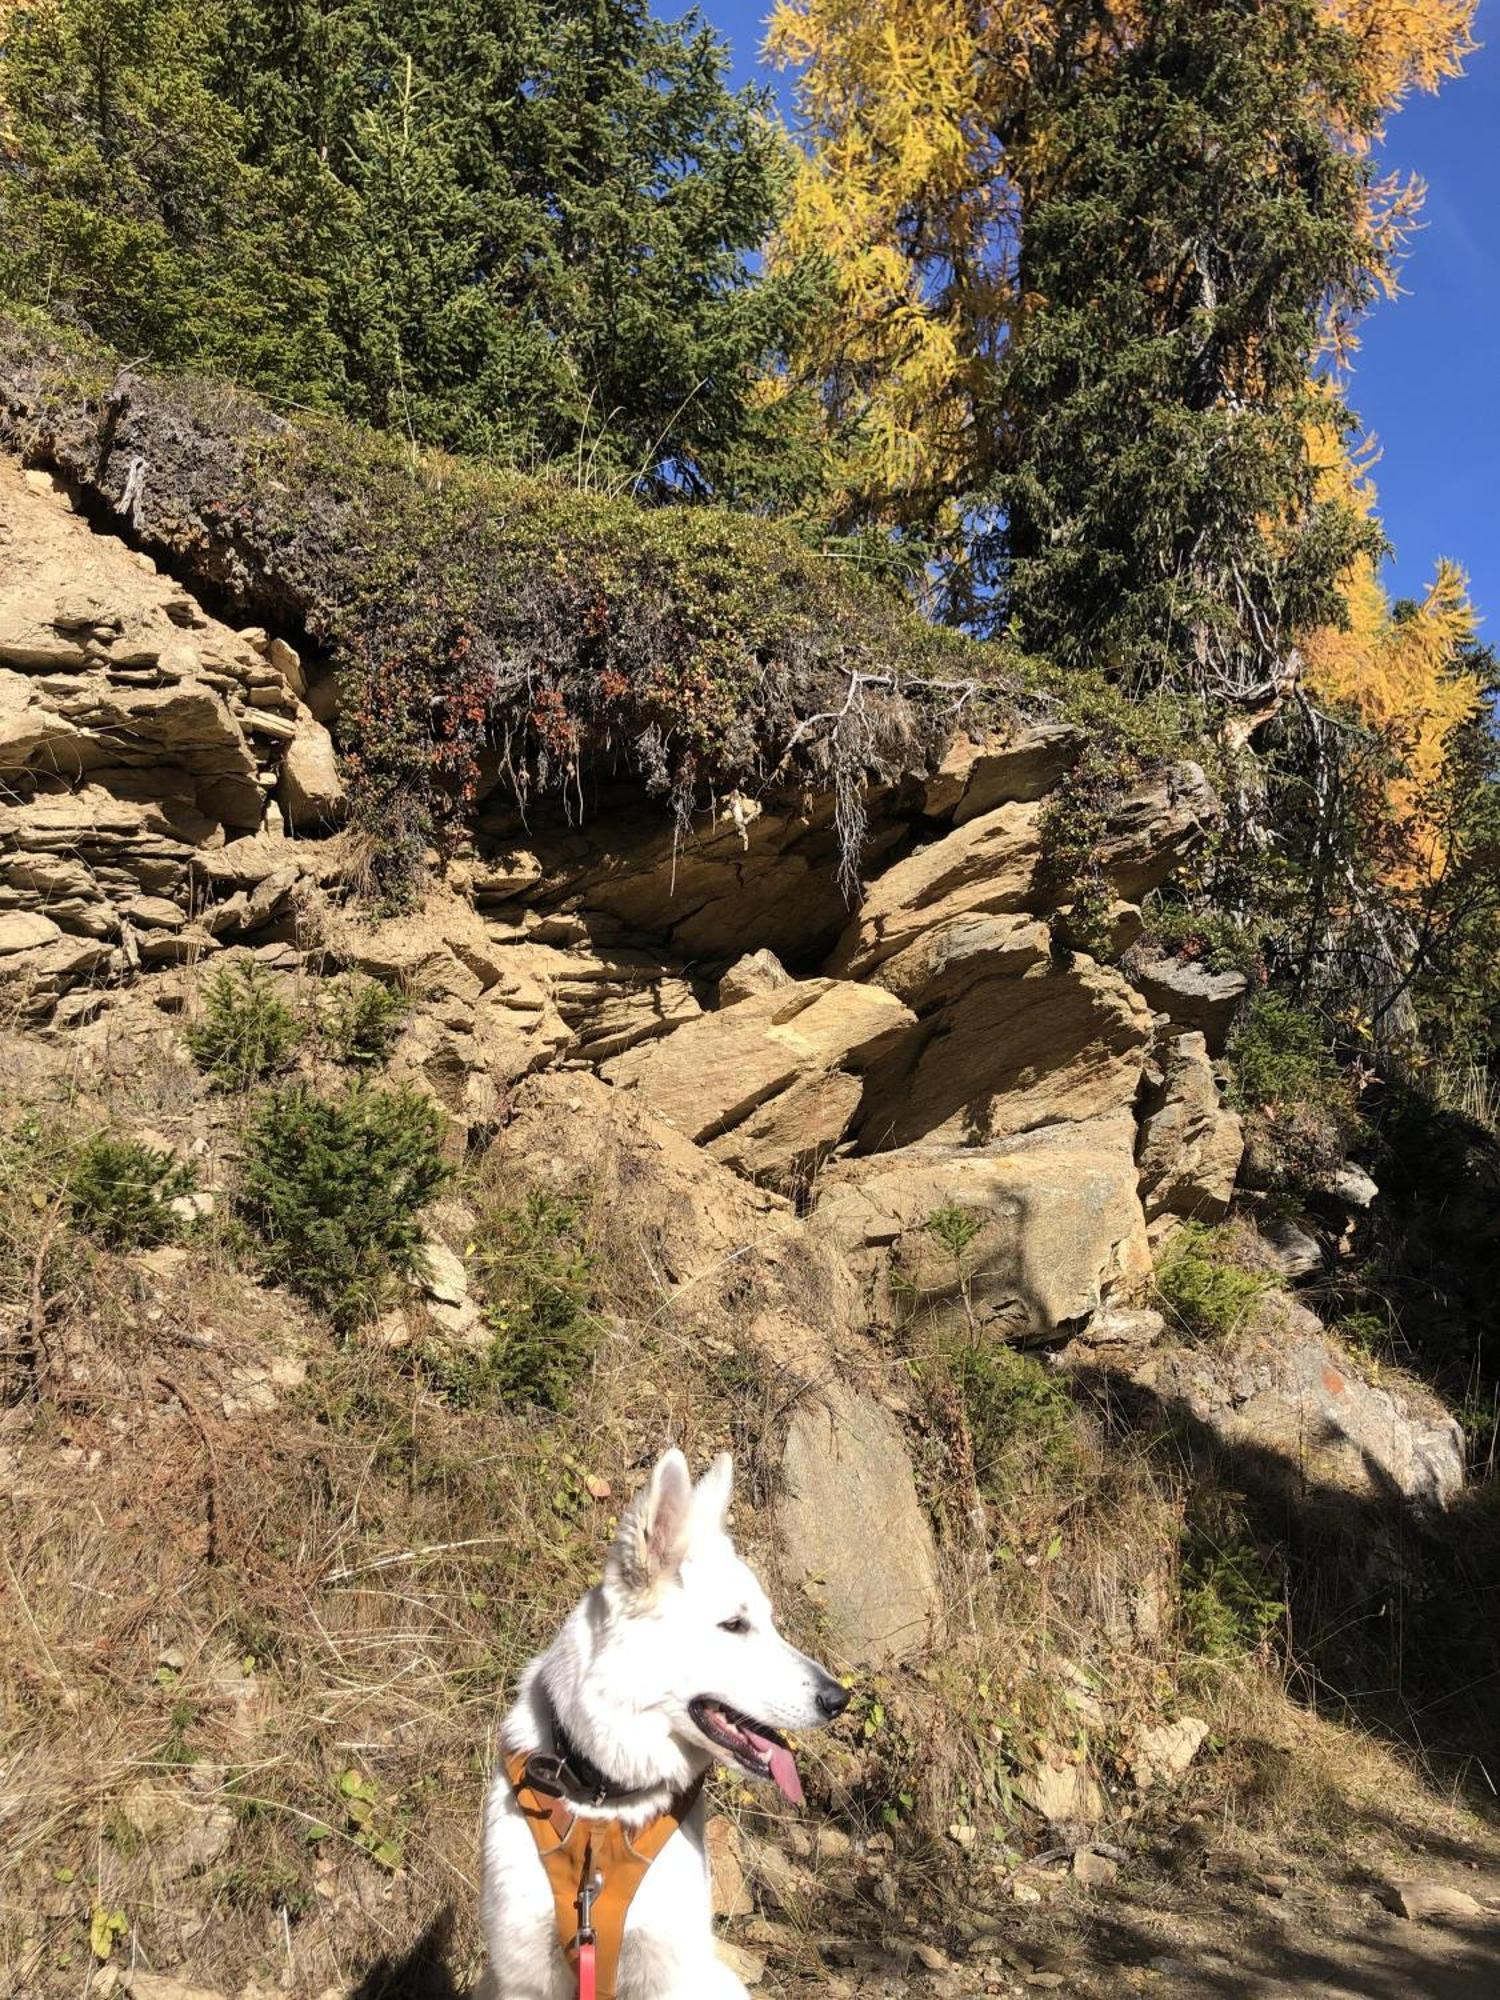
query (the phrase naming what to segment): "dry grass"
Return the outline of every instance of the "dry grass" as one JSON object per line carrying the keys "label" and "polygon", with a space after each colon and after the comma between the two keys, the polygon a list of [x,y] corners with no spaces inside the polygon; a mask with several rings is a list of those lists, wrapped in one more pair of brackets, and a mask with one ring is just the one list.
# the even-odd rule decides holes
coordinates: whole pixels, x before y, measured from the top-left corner
{"label": "dry grass", "polygon": [[[90,1928],[118,1917],[112,1955],[215,1988],[351,1989],[452,1911],[454,1977],[476,1970],[474,1849],[496,1727],[520,1665],[594,1575],[617,1509],[668,1436],[699,1460],[728,1444],[741,1461],[737,1532],[752,1556],[767,1559],[780,1435],[805,1382],[783,1324],[789,1295],[816,1323],[833,1324],[825,1272],[788,1237],[774,1268],[729,1228],[724,1251],[684,1277],[661,1183],[628,1147],[499,1148],[433,1217],[456,1249],[543,1174],[578,1207],[598,1333],[571,1412],[553,1418],[448,1391],[386,1327],[343,1342],[311,1311],[258,1283],[226,1204],[163,1265],[89,1244],[57,1203],[54,1155],[75,1131],[149,1129],[197,1161],[210,1189],[232,1184],[243,1102],[207,1091],[159,1011],[124,1005],[64,1046],[5,1049],[16,1086],[0,1127],[0,1308],[9,1327],[0,1441],[7,1506],[0,1552],[0,1986],[41,1996],[79,1994],[98,1965]],[[948,1323],[909,1326],[891,1353],[858,1357],[864,1379],[905,1406],[922,1488],[939,1526],[948,1595],[947,1644],[927,1665],[863,1681],[844,1729],[808,1740],[801,1757],[814,1812],[798,1821],[759,1789],[721,1787],[763,1902],[776,1911],[785,1979],[814,1982],[830,1935],[874,1937],[890,1926],[888,1882],[899,1869],[902,1915],[946,1922],[958,1887],[1003,1905],[1023,1854],[1047,1837],[1021,1791],[1039,1763],[1071,1762],[1103,1787],[1105,1836],[1142,1851],[1160,1809],[1206,1815],[1226,1838],[1338,1843],[1374,1829],[1396,1795],[1410,1824],[1447,1811],[1387,1749],[1290,1701],[1276,1654],[1209,1662],[1185,1649],[1178,1574],[1189,1475],[1170,1447],[1134,1440],[1092,1404],[979,1450]],[[1128,1771],[1135,1733],[1187,1705],[1215,1738],[1180,1794],[1141,1800]],[[812,1651],[830,1648],[812,1605],[783,1592],[784,1623]],[[833,1858],[816,1847],[825,1826],[854,1841]]]}
{"label": "dry grass", "polygon": [[[569,1416],[455,1404],[408,1357],[369,1338],[340,1343],[315,1314],[256,1283],[223,1205],[174,1271],[89,1245],[68,1225],[37,1163],[75,1129],[150,1129],[203,1159],[209,1186],[231,1179],[242,1103],[209,1093],[152,1022],[98,1039],[91,1064],[59,1059],[7,1119],[0,1180],[0,1299],[24,1331],[11,1347],[0,1446],[10,1497],[0,1581],[0,1832],[7,1863],[0,1899],[0,1982],[8,1991],[78,1993],[95,1963],[90,1923],[119,1913],[114,1953],[224,1987],[289,1977],[299,1991],[355,1982],[372,1961],[401,1953],[444,1907],[456,1910],[456,1969],[473,1968],[477,1817],[500,1714],[521,1665],[594,1576],[617,1508],[668,1435],[700,1459],[723,1444],[750,1447],[773,1389],[728,1340],[718,1286],[675,1300],[653,1265],[640,1218],[603,1190],[581,1190],[600,1286],[594,1359]],[[455,1222],[512,1192],[490,1171],[460,1189]],[[24,1334],[37,1285],[43,1302],[41,1341]],[[740,1527],[752,1549],[765,1538],[748,1508]],[[350,1771],[373,1796],[350,1802]]]}

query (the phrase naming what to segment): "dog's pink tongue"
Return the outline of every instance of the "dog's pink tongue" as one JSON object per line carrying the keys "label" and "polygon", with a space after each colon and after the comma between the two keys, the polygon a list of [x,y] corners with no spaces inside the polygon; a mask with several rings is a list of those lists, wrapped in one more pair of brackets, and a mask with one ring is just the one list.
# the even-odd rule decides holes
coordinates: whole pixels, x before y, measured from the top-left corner
{"label": "dog's pink tongue", "polygon": [[743,1732],[757,1750],[768,1753],[767,1768],[771,1777],[788,1800],[794,1804],[804,1803],[804,1793],[792,1752],[784,1746],[746,1726]]}
{"label": "dog's pink tongue", "polygon": [[801,1804],[805,1797],[794,1757],[789,1749],[773,1745],[769,1762],[770,1774],[786,1798],[793,1804]]}

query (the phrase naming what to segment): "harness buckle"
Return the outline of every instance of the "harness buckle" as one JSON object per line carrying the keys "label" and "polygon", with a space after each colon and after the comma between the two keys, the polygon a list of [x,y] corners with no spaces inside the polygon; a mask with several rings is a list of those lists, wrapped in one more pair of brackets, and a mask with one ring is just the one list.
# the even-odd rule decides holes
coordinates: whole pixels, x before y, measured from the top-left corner
{"label": "harness buckle", "polygon": [[603,1874],[595,1870],[582,1879],[578,1893],[576,1905],[578,1911],[579,1925],[575,1940],[578,1945],[593,1945],[596,1941],[596,1936],[592,1923],[592,1906],[604,1887]]}

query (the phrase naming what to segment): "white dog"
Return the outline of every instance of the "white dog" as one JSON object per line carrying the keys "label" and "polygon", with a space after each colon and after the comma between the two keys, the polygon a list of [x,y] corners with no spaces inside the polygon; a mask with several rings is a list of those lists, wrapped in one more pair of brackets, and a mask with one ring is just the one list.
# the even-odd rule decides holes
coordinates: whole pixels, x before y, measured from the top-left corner
{"label": "white dog", "polygon": [[840,1714],[850,1697],[837,1679],[778,1635],[768,1599],[725,1532],[733,1465],[722,1454],[695,1488],[681,1452],[666,1452],[623,1517],[600,1584],[573,1611],[549,1649],[529,1664],[501,1735],[507,1762],[488,1798],[483,1841],[482,1917],[490,1959],[489,1992],[500,2000],[573,2000],[579,1980],[562,1947],[571,1890],[556,1894],[539,1849],[557,1827],[590,1841],[666,1839],[628,1904],[618,1967],[618,2000],[736,2000],[746,1989],[715,1956],[703,1831],[702,1778],[716,1760],[773,1780],[794,1803],[803,1797],[794,1759],[779,1731],[822,1725]]}

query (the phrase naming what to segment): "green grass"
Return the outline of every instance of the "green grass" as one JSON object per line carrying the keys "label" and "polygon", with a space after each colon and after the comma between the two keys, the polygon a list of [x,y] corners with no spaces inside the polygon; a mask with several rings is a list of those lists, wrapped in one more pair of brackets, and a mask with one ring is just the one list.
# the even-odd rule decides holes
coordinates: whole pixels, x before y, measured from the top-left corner
{"label": "green grass", "polygon": [[1169,1237],[1158,1256],[1155,1277],[1157,1299],[1177,1334],[1195,1340],[1221,1340],[1239,1331],[1272,1285],[1267,1275],[1250,1270],[1235,1260],[1232,1238],[1222,1231],[1197,1222],[1186,1222]]}

